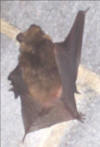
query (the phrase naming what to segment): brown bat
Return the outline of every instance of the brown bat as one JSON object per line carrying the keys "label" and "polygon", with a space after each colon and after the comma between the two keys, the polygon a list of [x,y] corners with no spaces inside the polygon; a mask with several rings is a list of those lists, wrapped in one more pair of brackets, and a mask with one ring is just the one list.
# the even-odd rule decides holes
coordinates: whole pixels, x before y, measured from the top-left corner
{"label": "brown bat", "polygon": [[[78,68],[80,60],[83,33],[84,25],[84,19],[86,11],[79,11],[77,15],[74,23],[71,30],[68,35],[63,42],[55,43],[51,40],[49,36],[45,34],[43,30],[38,26],[33,24],[24,32],[17,35],[16,39],[20,44],[20,49],[19,62],[17,66],[10,74],[8,78],[11,82],[13,87],[12,86],[12,91],[14,91],[15,97],[16,99],[19,95],[21,99],[22,110],[22,114],[25,130],[25,136],[28,132],[43,128],[44,128],[62,121],[74,119],[82,120],[82,116],[77,110],[75,100],[74,93],[77,92],[76,83]],[[52,116],[48,117],[53,109],[57,108],[57,112],[63,106],[62,115],[66,114],[63,119],[61,115],[61,119],[55,112]],[[52,120],[53,116],[54,115],[54,119]]]}

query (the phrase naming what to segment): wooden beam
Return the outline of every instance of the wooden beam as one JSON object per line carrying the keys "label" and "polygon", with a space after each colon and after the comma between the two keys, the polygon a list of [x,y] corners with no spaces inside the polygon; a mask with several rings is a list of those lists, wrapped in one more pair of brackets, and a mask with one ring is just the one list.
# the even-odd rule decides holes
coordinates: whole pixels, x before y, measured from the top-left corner
{"label": "wooden beam", "polygon": [[9,24],[9,23],[2,19],[0,20],[1,24],[1,27],[0,32],[4,34],[10,38],[14,40],[16,39],[16,35],[21,31],[15,27],[14,26]]}

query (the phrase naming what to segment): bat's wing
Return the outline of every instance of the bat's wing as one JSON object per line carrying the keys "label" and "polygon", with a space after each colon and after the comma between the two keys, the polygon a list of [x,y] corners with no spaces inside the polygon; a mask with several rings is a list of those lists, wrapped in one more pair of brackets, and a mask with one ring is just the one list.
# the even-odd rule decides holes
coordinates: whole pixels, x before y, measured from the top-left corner
{"label": "bat's wing", "polygon": [[[34,98],[33,98],[29,95],[28,88],[24,80],[23,79],[20,65],[16,65],[18,66],[12,71],[8,77],[8,80],[10,80],[12,85],[12,89],[11,89],[14,93],[16,99],[19,95],[21,99],[21,103],[22,115],[25,131],[25,134],[23,139],[23,141],[27,133],[31,132],[32,131],[37,130],[42,128],[47,127],[55,123],[54,122],[54,121],[49,119],[48,121],[46,117],[45,119],[45,115],[48,114],[48,109],[44,110],[39,104],[34,101]],[[65,118],[61,118],[61,120],[63,119]],[[55,121],[56,123],[56,118]]]}
{"label": "bat's wing", "polygon": [[[22,73],[21,72],[19,64],[10,74],[8,78],[11,82],[13,87],[12,91],[14,92],[16,99],[19,95],[21,99],[21,103],[22,115],[25,131],[25,134],[23,139],[23,141],[27,133],[34,131],[51,126],[51,125],[62,122],[67,120],[71,120],[70,113],[66,111],[65,107],[64,109],[64,103],[63,105],[62,101],[58,101],[55,105],[55,106],[48,110],[49,109],[44,110],[41,106],[34,101],[34,100],[28,93],[27,87],[25,82],[22,77]],[[67,115],[67,119],[66,117]],[[58,109],[59,108],[61,109]]]}
{"label": "bat's wing", "polygon": [[56,57],[60,74],[61,76],[62,81],[63,89],[62,99],[64,103],[67,110],[70,111],[70,112],[74,119],[79,117],[78,114],[75,101],[74,92],[77,92],[76,83],[78,68],[80,60],[81,51],[82,45],[83,34],[84,24],[85,15],[86,11],[79,11],[77,15],[74,23],[70,32],[68,36],[63,42],[59,43],[55,43],[56,49]]}

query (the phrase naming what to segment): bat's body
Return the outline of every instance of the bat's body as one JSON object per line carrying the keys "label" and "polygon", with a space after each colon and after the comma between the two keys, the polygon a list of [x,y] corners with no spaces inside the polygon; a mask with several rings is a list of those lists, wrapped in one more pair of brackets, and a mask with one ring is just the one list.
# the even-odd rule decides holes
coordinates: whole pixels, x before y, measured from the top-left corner
{"label": "bat's body", "polygon": [[[12,91],[13,90],[15,94],[15,97],[21,96],[22,109],[22,113],[25,129],[25,134],[29,132],[31,127],[35,125],[34,123],[39,117],[43,117],[49,113],[56,105],[60,100],[64,105],[64,110],[69,113],[70,117],[70,119],[77,119],[81,120],[81,117],[77,110],[75,100],[74,93],[77,92],[76,83],[78,68],[80,59],[82,43],[82,39],[84,23],[84,18],[85,12],[81,11],[79,11],[74,24],[68,36],[63,42],[59,43],[53,43],[51,39],[41,30],[41,28],[35,25],[30,26],[30,28],[25,32],[17,35],[17,39],[20,43],[20,53],[18,66],[15,69],[9,76],[9,80],[11,80],[13,87]],[[53,123],[49,123],[42,126],[46,127],[52,124]],[[66,121],[68,116],[66,114]],[[59,106],[58,109],[60,109]]]}

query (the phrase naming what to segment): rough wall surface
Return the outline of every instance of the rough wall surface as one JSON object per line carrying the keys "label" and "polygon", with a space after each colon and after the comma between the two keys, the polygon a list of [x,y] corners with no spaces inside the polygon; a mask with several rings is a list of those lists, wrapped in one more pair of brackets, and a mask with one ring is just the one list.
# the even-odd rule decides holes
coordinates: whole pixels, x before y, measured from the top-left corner
{"label": "rough wall surface", "polygon": [[[23,31],[24,30],[29,27],[30,24],[34,23],[41,26],[45,32],[49,34],[53,39],[53,41],[59,41],[63,40],[68,33],[71,28],[73,22],[78,11],[79,10],[84,10],[91,7],[86,16],[86,20],[84,34],[82,53],[82,58],[81,62],[85,67],[99,75],[100,73],[100,48],[99,50],[100,42],[100,1],[36,1],[2,1],[1,6],[1,17],[8,22]],[[15,42],[6,36],[2,34],[1,37],[1,114],[2,122],[1,120],[2,129],[1,127],[2,139],[2,147],[17,147],[20,140],[24,132],[23,127],[20,110],[20,99],[16,100],[15,101],[13,93],[9,92],[8,90],[10,87],[7,77],[9,73],[16,65],[19,52],[18,51],[18,47]],[[96,93],[95,90],[91,90],[87,85],[83,85],[82,94],[83,99],[79,103],[79,108],[86,113],[86,120],[84,124],[81,124],[75,121],[71,122],[70,127],[66,128],[65,135],[60,144],[59,147],[100,147],[100,93]],[[34,141],[32,145],[38,147],[37,143],[44,134],[45,137],[45,129],[33,135]],[[51,147],[57,147],[52,145]],[[48,136],[49,131],[46,135]]]}

